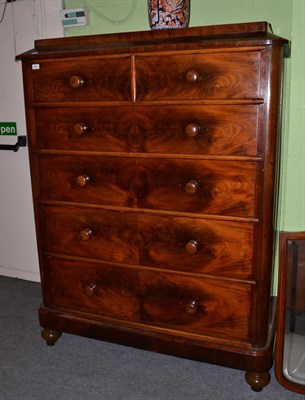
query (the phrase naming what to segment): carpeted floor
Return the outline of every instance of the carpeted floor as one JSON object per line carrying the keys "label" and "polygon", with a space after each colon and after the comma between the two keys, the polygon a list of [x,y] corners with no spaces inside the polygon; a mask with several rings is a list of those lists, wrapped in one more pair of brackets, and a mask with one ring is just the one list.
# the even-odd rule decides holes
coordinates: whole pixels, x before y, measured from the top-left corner
{"label": "carpeted floor", "polygon": [[244,372],[130,348],[65,334],[60,338],[54,347],[48,347],[41,338],[36,311],[41,300],[40,284],[0,276],[0,400],[225,400],[250,400],[254,399],[267,400],[299,400],[305,397],[286,390],[278,384],[272,373],[271,383],[260,393],[253,392],[244,379]]}

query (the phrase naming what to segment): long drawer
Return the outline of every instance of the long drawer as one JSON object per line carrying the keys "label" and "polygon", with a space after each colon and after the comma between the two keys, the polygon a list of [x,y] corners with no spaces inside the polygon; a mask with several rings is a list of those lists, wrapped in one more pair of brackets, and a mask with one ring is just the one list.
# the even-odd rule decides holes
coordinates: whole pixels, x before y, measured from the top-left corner
{"label": "long drawer", "polygon": [[129,57],[121,58],[107,58],[91,60],[77,60],[70,61],[66,60],[53,62],[43,62],[32,64],[32,86],[33,84],[32,99],[35,102],[67,102],[110,101],[116,102],[121,101],[130,101],[132,97],[131,92],[131,61]]}
{"label": "long drawer", "polygon": [[149,209],[196,213],[202,213],[234,216],[251,217],[255,215],[255,183],[257,166],[255,162],[174,159],[160,158],[105,157],[97,156],[40,155],[39,160],[41,197],[42,201],[52,200]]}
{"label": "long drawer", "polygon": [[138,57],[136,59],[136,85],[137,89],[136,96],[137,100],[145,101],[166,100],[175,100],[179,99],[190,100],[215,99],[257,98],[259,94],[260,56],[260,52],[248,51],[250,52],[243,52],[178,55],[172,55],[169,57],[165,55]]}
{"label": "long drawer", "polygon": [[76,261],[47,257],[45,263],[49,289],[47,306],[94,314],[104,317],[141,324],[149,329],[162,328],[173,330],[176,335],[188,333],[208,335],[228,339],[248,341],[249,337],[249,307],[251,290],[250,286],[223,280],[209,279],[196,279],[175,274],[157,274],[139,269],[123,268],[113,268],[103,264]]}
{"label": "long drawer", "polygon": [[122,263],[174,270],[191,273],[220,275],[219,276],[247,279],[251,277],[252,270],[253,242],[253,224],[224,221],[218,221],[180,217],[157,216],[138,213],[109,211],[94,209],[71,207],[45,206],[41,211],[43,245],[44,251],[80,257],[99,259],[110,262]]}
{"label": "long drawer", "polygon": [[69,107],[53,108],[37,108],[35,112],[36,126],[36,141],[33,145],[41,149],[78,150],[112,152],[134,152],[170,154],[226,155],[257,156],[257,122],[259,107],[254,105],[228,106],[157,106],[145,107],[139,106],[103,107],[91,107],[73,108]]}

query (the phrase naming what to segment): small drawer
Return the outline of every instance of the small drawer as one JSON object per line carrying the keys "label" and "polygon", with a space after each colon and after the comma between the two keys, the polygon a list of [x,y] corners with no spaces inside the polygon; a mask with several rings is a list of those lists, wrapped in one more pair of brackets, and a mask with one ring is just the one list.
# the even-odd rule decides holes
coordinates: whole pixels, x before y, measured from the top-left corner
{"label": "small drawer", "polygon": [[135,108],[131,106],[118,107],[50,108],[36,108],[35,113],[37,132],[36,146],[41,149],[74,150],[88,150],[108,152],[133,152],[171,154],[228,155],[253,156],[257,154],[257,130],[258,106],[247,105],[239,106],[179,106],[147,107],[139,106]]}
{"label": "small drawer", "polygon": [[33,102],[66,102],[111,101],[115,102],[131,100],[131,63],[129,58],[116,58],[110,59],[106,58],[102,59],[85,61],[78,60],[70,61],[65,60],[61,62],[43,62],[33,65],[31,70],[33,89]]}
{"label": "small drawer", "polygon": [[76,157],[66,156],[43,155],[39,156],[41,199],[126,207],[194,213],[216,214],[232,216],[253,217],[255,213],[255,188],[256,162],[221,161],[209,160],[204,161],[154,158],[140,158],[122,157],[80,156]]}
{"label": "small drawer", "polygon": [[242,341],[249,341],[249,324],[251,288],[245,284],[234,283],[229,281],[212,279],[197,279],[174,274],[148,272],[138,269],[113,267],[87,261],[77,261],[48,257],[45,264],[49,290],[47,305],[51,307],[90,313],[131,323],[142,324],[143,329],[163,328],[169,330],[178,335],[188,333]]}
{"label": "small drawer", "polygon": [[139,213],[121,212],[71,207],[44,206],[41,211],[41,228],[44,251],[51,253],[62,254],[119,263],[123,263],[191,273],[216,275],[241,279],[248,279],[252,276],[253,238],[254,224],[225,221],[219,221],[179,217],[147,215]]}
{"label": "small drawer", "polygon": [[233,53],[178,55],[173,55],[170,57],[162,55],[156,56],[138,57],[136,60],[136,73],[137,101],[172,100],[196,100],[219,99],[257,98],[259,94],[260,60],[260,52],[254,52]]}

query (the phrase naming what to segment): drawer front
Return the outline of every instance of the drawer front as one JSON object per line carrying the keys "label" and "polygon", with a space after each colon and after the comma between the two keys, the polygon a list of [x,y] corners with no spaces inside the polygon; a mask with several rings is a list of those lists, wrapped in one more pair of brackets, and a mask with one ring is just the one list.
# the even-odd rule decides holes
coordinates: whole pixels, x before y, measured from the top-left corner
{"label": "drawer front", "polygon": [[256,162],[221,161],[172,160],[157,158],[145,158],[85,156],[78,157],[45,155],[40,157],[40,183],[42,200],[55,200],[96,204],[183,212],[241,216],[254,216]]}
{"label": "drawer front", "polygon": [[46,257],[44,261],[45,268],[45,275],[48,280],[48,297],[48,306],[53,306],[83,312],[88,312],[107,317],[117,318],[122,320],[139,321],[140,317],[140,293],[137,283],[138,279],[138,275],[137,271],[129,269],[113,269],[106,265],[97,264],[86,261],[82,262]]}
{"label": "drawer front", "polygon": [[35,64],[35,69],[32,65],[33,102],[67,102],[110,101],[127,101],[131,100],[131,63],[129,58],[115,58],[113,59],[104,59],[85,61],[81,61],[43,62],[39,64]]}
{"label": "drawer front", "polygon": [[203,334],[226,339],[249,340],[250,286],[219,280],[190,278],[172,274],[164,274],[142,273],[140,277],[141,281],[141,287],[144,293],[141,312],[142,320],[155,325],[177,330]]}
{"label": "drawer front", "polygon": [[111,318],[144,324],[150,329],[152,327],[169,329],[178,334],[188,333],[208,335],[229,339],[247,341],[249,337],[249,318],[250,290],[249,286],[220,280],[191,278],[180,275],[149,272],[124,268],[112,268],[107,265],[52,258],[46,258],[49,282],[49,306],[92,313]]}
{"label": "drawer front", "polygon": [[258,107],[250,105],[236,106],[161,106],[144,107],[138,106],[113,107],[55,108],[37,108],[36,113],[37,147],[44,149],[83,150],[114,152],[135,152],[168,154],[253,155],[257,155],[257,129]]}
{"label": "drawer front", "polygon": [[251,277],[252,269],[253,224],[244,223],[164,216],[158,216],[91,209],[44,206],[41,215],[43,236],[45,241],[44,250],[48,252],[102,260],[110,262],[124,263],[201,274],[210,274],[236,278],[247,279]]}
{"label": "drawer front", "polygon": [[247,52],[237,53],[202,54],[161,56],[139,57],[136,60],[136,74],[137,100],[142,101],[167,100],[233,99],[240,98],[257,98],[259,92],[260,52]]}

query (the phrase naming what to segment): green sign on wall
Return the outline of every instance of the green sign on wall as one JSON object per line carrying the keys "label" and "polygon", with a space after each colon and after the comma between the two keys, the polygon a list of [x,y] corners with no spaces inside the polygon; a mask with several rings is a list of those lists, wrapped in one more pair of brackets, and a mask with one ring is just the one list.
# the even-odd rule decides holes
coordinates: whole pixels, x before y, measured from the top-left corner
{"label": "green sign on wall", "polygon": [[0,122],[0,136],[13,136],[17,135],[17,124],[14,122]]}

